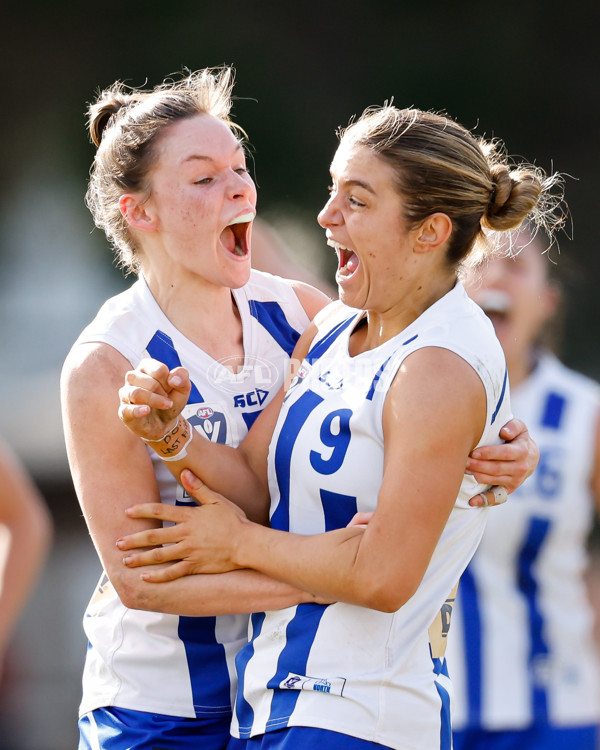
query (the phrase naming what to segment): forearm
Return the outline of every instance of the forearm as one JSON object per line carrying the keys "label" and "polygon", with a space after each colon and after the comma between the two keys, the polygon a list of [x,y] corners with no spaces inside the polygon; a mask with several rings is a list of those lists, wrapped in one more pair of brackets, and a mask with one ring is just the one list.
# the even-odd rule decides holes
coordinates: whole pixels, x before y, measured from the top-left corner
{"label": "forearm", "polygon": [[272,579],[259,572],[251,570],[237,570],[222,574],[186,576],[166,583],[148,583],[140,579],[136,586],[136,596],[127,604],[132,608],[186,616],[211,616],[248,613],[280,609],[306,602],[317,601],[314,596],[286,583]]}
{"label": "forearm", "polygon": [[187,447],[187,453],[181,460],[165,462],[173,474],[178,480],[183,469],[190,469],[210,488],[228,498],[242,509],[251,520],[265,525],[268,521],[268,514],[270,501],[266,476],[261,476],[253,469],[242,450],[225,445],[211,442],[194,431],[193,439]]}
{"label": "forearm", "polygon": [[364,540],[364,528],[348,527],[317,535],[298,535],[262,527],[256,524],[246,524],[235,553],[235,561],[237,565],[251,568],[287,584],[309,592],[320,600],[339,601],[378,608],[375,566],[369,563],[369,556],[362,553],[361,546]]}
{"label": "forearm", "polygon": [[41,508],[39,514],[26,518],[16,520],[13,524],[3,527],[3,536],[6,540],[6,551],[2,558],[4,563],[0,576],[0,654],[4,651],[25,604],[35,585],[47,555],[51,537],[51,525],[49,517]]}

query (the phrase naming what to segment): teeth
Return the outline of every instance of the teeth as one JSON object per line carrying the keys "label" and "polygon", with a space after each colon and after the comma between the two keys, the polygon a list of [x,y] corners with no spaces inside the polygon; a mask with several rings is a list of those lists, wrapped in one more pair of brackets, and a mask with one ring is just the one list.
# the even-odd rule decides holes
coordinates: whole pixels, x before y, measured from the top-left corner
{"label": "teeth", "polygon": [[334,249],[344,251],[348,249],[346,246],[344,246],[337,242],[331,239],[327,239],[327,245],[333,247]]}
{"label": "teeth", "polygon": [[249,222],[253,221],[255,217],[255,213],[250,211],[234,219],[228,226],[231,226],[236,224]]}
{"label": "teeth", "polygon": [[486,290],[477,295],[478,304],[487,312],[506,313],[510,309],[511,303],[510,296],[505,292],[498,290],[493,290]]}

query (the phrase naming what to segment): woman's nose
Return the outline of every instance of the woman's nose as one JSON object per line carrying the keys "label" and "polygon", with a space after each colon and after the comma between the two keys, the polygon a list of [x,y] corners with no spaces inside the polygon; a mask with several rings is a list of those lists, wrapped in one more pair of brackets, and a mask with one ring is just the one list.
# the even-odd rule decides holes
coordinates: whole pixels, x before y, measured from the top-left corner
{"label": "woman's nose", "polygon": [[246,173],[242,174],[234,171],[233,174],[230,185],[230,197],[235,199],[240,197],[247,198],[252,197],[257,192],[253,181],[249,174]]}
{"label": "woman's nose", "polygon": [[332,195],[318,215],[317,220],[321,227],[325,228],[339,223],[339,213],[335,203],[335,196]]}

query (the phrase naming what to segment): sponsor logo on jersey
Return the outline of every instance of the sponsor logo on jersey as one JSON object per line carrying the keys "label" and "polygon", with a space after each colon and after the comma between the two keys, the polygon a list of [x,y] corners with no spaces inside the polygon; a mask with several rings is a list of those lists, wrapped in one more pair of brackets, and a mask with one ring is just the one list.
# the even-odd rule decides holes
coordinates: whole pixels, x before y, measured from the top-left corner
{"label": "sponsor logo on jersey", "polygon": [[280,683],[279,688],[291,690],[301,690],[326,693],[342,696],[346,680],[345,678],[315,678],[292,673],[288,673],[287,677]]}
{"label": "sponsor logo on jersey", "polygon": [[233,397],[233,404],[235,408],[241,408],[258,406],[262,406],[269,395],[270,392],[257,388],[256,389],[245,394],[239,394]]}

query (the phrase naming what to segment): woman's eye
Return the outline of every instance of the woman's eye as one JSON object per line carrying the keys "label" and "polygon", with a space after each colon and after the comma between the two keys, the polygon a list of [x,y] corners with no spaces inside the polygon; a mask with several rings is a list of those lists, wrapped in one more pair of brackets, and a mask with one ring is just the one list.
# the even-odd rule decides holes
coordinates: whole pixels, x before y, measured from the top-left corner
{"label": "woman's eye", "polygon": [[248,169],[245,167],[241,167],[235,170],[237,174],[243,175],[248,174]]}
{"label": "woman's eye", "polygon": [[349,198],[349,202],[352,206],[359,207],[364,207],[365,204],[354,196],[350,196]]}
{"label": "woman's eye", "polygon": [[195,184],[203,185],[207,185],[211,183],[214,179],[211,177],[206,177],[195,181]]}

